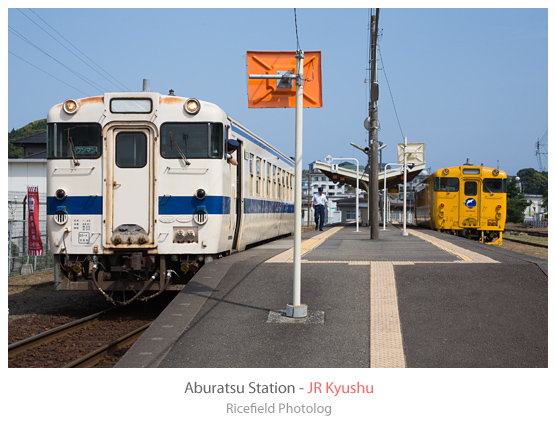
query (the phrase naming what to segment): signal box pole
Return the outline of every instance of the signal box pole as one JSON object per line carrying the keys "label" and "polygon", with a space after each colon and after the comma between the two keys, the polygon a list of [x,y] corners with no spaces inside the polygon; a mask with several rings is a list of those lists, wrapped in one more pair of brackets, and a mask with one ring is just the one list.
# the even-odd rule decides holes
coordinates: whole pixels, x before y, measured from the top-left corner
{"label": "signal box pole", "polygon": [[[275,74],[249,74],[249,79],[278,80],[275,87],[254,88],[253,96],[249,93],[249,102],[255,107],[289,107],[291,98],[287,92],[291,92],[292,82],[296,81],[295,98],[295,184],[294,207],[294,263],[293,286],[293,302],[286,305],[286,317],[301,318],[307,317],[307,305],[301,303],[301,239],[302,217],[302,149],[303,119],[304,95],[314,107],[322,107],[322,100],[320,84],[320,52],[311,52],[310,62],[314,68],[318,68],[317,75],[317,83],[312,86],[318,86],[313,92],[305,94],[303,74],[305,53],[299,49],[295,54],[296,62],[295,74],[290,71],[275,70]],[[277,57],[268,57],[259,52],[248,52],[248,70],[250,65],[249,58],[253,60],[262,71],[271,72],[282,65],[274,65],[279,62]],[[267,101],[271,106],[266,105]]]}

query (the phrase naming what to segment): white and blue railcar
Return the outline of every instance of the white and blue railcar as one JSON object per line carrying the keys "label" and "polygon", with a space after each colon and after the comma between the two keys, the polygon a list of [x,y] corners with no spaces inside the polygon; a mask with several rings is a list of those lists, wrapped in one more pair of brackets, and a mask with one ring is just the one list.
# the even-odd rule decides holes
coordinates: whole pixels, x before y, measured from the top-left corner
{"label": "white and blue railcar", "polygon": [[[215,258],[248,248],[252,244],[293,233],[294,162],[269,144],[229,117],[217,105],[193,99],[144,91],[140,92],[108,93],[101,96],[69,100],[50,109],[47,119],[48,151],[47,182],[47,213],[50,242],[56,263],[57,289],[97,289],[114,303],[126,304],[133,300],[150,298],[164,290],[186,283],[199,267]],[[230,157],[227,153],[228,140],[238,141],[239,147]],[[131,291],[132,298],[116,300],[115,295]]]}

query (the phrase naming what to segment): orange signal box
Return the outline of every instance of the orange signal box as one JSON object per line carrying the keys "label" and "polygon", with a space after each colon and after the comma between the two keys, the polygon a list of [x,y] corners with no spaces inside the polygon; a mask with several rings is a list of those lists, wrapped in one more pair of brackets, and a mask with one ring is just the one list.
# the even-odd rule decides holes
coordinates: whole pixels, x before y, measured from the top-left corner
{"label": "orange signal box", "polygon": [[[247,51],[248,80],[248,108],[296,108],[296,79],[251,79],[248,75],[262,75],[297,74],[296,67],[296,51],[280,52]],[[303,107],[308,108],[322,107],[321,51],[308,51],[304,52],[303,77],[304,81],[303,88]]]}

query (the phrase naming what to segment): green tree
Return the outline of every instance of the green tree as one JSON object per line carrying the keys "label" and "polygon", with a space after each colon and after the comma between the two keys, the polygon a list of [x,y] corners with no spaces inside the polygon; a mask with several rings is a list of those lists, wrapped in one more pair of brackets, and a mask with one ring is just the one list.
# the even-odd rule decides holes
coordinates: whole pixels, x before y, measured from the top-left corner
{"label": "green tree", "polygon": [[8,134],[8,158],[22,158],[24,151],[22,147],[18,147],[14,146],[12,142],[21,138],[35,134],[46,130],[46,119],[42,119],[33,122],[19,129],[12,129]]}
{"label": "green tree", "polygon": [[507,183],[507,217],[506,222],[510,222],[519,223],[523,222],[524,218],[524,212],[528,204],[520,192],[515,180],[510,178]]}
{"label": "green tree", "polygon": [[529,194],[533,194],[542,195],[548,188],[548,172],[539,172],[532,168],[529,168],[520,170],[517,174],[520,178],[522,183],[523,193]]}

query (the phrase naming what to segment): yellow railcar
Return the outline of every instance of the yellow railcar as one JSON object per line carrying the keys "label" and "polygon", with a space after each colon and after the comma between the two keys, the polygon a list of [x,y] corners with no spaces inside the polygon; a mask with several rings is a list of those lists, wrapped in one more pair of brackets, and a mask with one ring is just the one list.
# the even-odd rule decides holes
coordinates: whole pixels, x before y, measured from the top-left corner
{"label": "yellow railcar", "polygon": [[415,197],[416,219],[418,225],[478,240],[483,243],[501,245],[503,232],[506,220],[506,208],[507,174],[501,170],[480,166],[466,164],[462,166],[446,168],[438,170],[420,183],[416,189]]}

